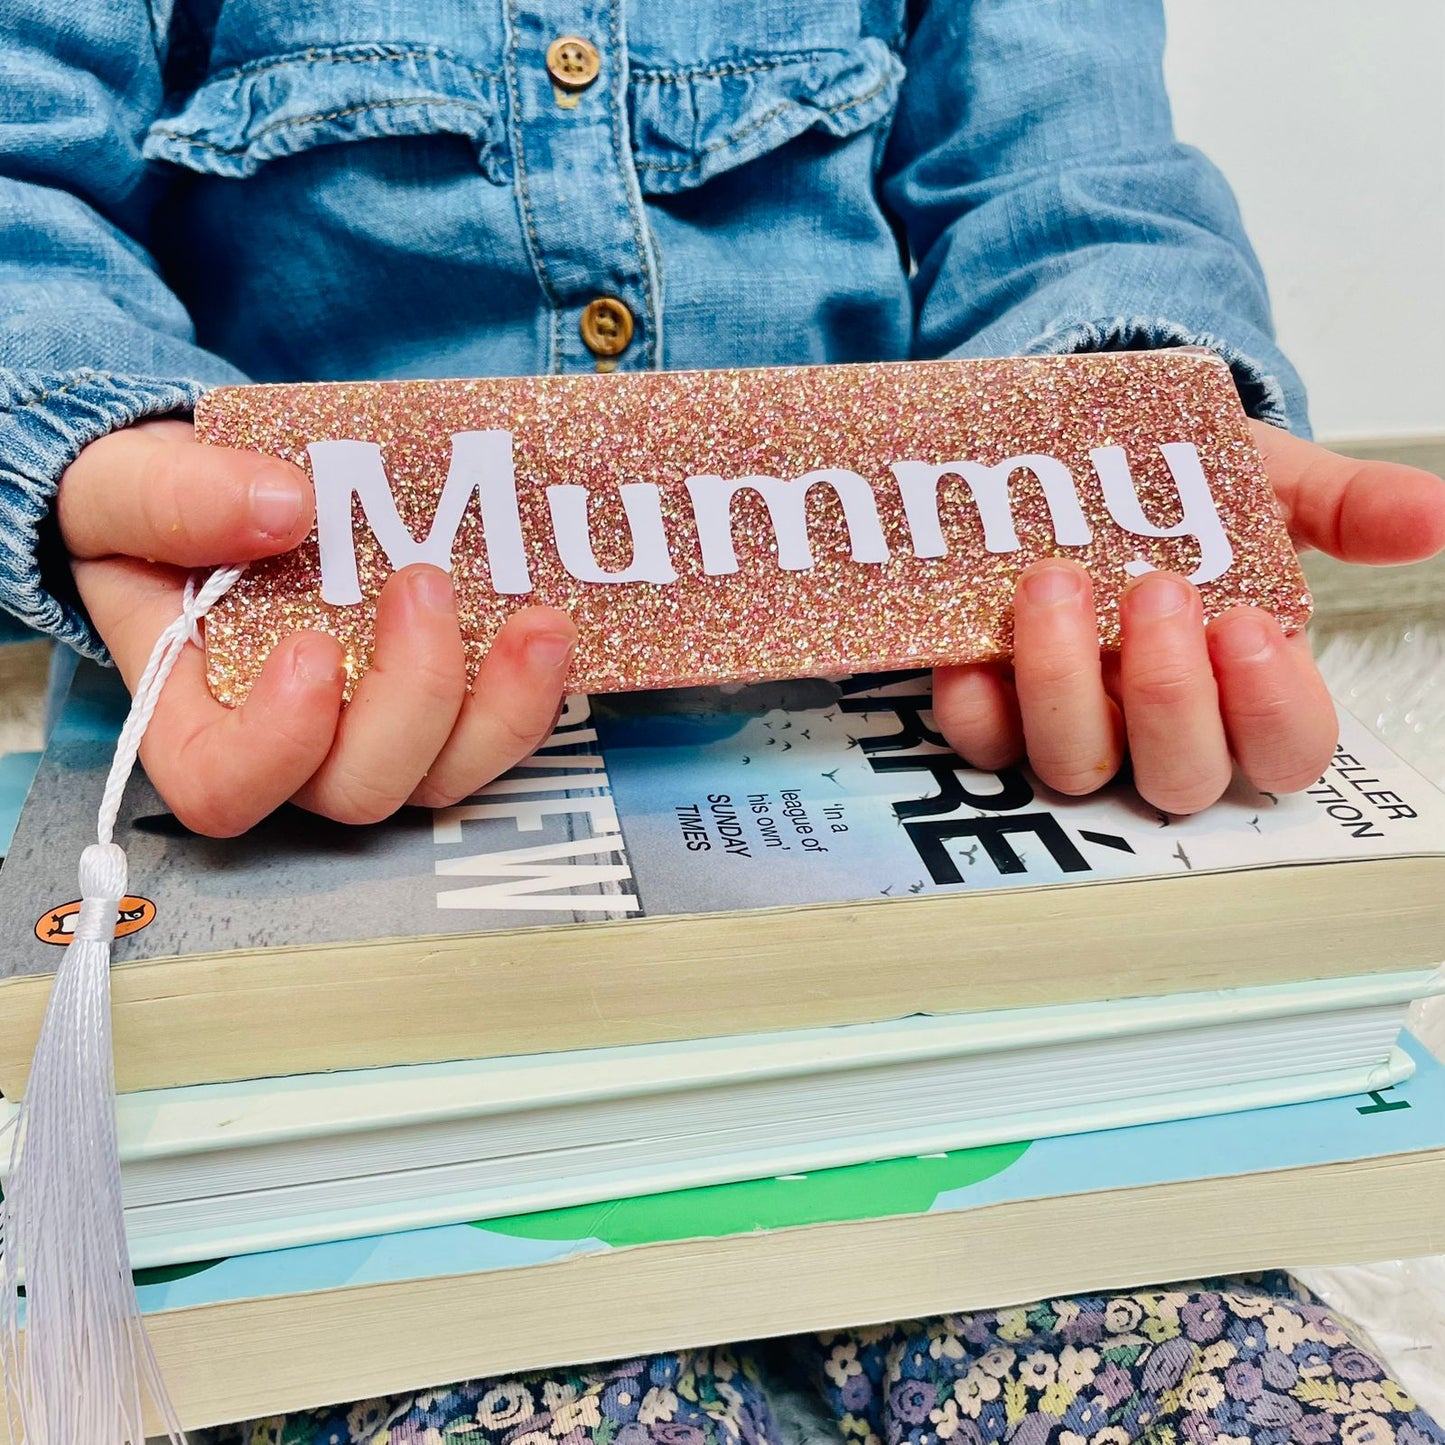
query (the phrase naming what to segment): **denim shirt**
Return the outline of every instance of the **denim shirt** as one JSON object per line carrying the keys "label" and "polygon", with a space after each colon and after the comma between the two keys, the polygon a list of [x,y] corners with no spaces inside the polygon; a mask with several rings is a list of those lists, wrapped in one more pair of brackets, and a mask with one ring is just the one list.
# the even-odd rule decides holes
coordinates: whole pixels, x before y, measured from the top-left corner
{"label": "denim shirt", "polygon": [[406,377],[761,365],[1202,344],[1226,356],[1253,415],[1305,429],[1302,386],[1274,343],[1265,288],[1227,184],[1201,155],[1175,141],[1162,76],[1163,21],[1158,0],[192,0],[0,0],[0,607],[94,655],[102,650],[75,600],[50,514],[58,477],[86,443],[145,416],[184,413],[207,385],[244,380]]}

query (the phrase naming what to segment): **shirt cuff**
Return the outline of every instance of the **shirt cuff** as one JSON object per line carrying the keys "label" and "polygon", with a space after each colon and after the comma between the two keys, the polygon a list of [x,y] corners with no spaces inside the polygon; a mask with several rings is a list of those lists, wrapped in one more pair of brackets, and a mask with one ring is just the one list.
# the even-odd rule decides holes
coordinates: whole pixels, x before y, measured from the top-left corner
{"label": "shirt cuff", "polygon": [[70,579],[68,563],[52,516],[60,477],[84,447],[105,434],[147,418],[189,412],[206,387],[198,380],[149,378],[91,371],[47,372],[0,370],[0,606],[32,629],[52,635],[91,659],[107,660],[106,649],[84,613]]}
{"label": "shirt cuff", "polygon": [[1311,433],[1304,387],[1295,371],[1268,335],[1252,326],[1185,325],[1168,318],[1133,316],[1071,323],[1034,338],[1022,348],[1025,354],[1056,354],[1139,350],[1175,347],[1200,347],[1216,353],[1228,364],[1247,415],[1309,439]]}

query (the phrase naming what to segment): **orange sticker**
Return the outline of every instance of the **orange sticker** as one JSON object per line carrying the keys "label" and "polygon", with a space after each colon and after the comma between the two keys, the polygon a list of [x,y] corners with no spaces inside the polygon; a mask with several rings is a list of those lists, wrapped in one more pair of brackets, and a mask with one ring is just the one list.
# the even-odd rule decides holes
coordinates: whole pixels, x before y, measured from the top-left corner
{"label": "orange sticker", "polygon": [[[47,911],[37,922],[34,929],[36,938],[43,943],[61,946],[69,945],[73,941],[76,924],[82,904],[79,899]],[[115,937],[119,938],[139,931],[151,923],[156,915],[156,907],[151,901],[142,897],[128,895],[121,900],[118,911]]]}

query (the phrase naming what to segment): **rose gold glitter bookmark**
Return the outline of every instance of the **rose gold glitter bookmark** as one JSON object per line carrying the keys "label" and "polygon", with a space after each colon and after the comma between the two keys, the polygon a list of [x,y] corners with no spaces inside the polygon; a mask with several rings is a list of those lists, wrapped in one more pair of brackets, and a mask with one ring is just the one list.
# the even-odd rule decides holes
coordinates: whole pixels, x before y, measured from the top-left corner
{"label": "rose gold glitter bookmark", "polygon": [[1009,655],[1013,586],[1028,564],[1053,554],[1077,558],[1093,575],[1103,645],[1118,644],[1118,597],[1132,575],[1157,567],[1181,572],[1199,584],[1209,616],[1243,603],[1267,608],[1291,631],[1308,620],[1310,598],[1224,363],[1206,352],[1163,352],[685,373],[242,387],[212,391],[196,409],[202,441],[276,454],[307,468],[317,488],[318,530],[293,553],[253,567],[206,621],[209,683],[223,703],[241,702],[275,644],[295,629],[326,630],[345,644],[353,684],[370,659],[375,598],[393,569],[421,560],[452,569],[471,669],[511,612],[541,602],[570,612],[581,633],[569,686],[578,691],[626,690],[997,659]]}

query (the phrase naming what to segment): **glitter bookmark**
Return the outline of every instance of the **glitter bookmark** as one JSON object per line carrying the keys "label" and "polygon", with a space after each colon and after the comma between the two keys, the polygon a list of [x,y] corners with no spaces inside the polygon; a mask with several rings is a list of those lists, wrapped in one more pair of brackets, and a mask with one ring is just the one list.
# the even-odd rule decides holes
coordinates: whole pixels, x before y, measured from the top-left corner
{"label": "glitter bookmark", "polygon": [[221,388],[201,400],[195,424],[202,441],[272,453],[306,467],[318,489],[318,531],[292,554],[255,565],[207,621],[208,680],[223,703],[241,702],[273,647],[295,629],[325,630],[344,644],[353,686],[371,656],[375,598],[393,569],[420,560],[452,570],[470,669],[475,669],[507,616],[535,602],[567,610],[580,629],[569,689],[597,692],[989,660],[1010,654],[1012,594],[1022,569],[1046,555],[1075,557],[1093,576],[1102,645],[1118,645],[1120,593],[1134,574],[1161,567],[1197,582],[1209,617],[1242,603],[1266,608],[1291,632],[1307,622],[1310,596],[1225,364],[1210,353],[1182,351],[706,372]]}

